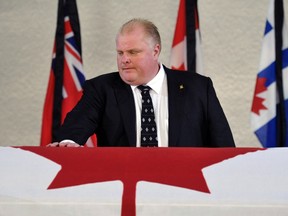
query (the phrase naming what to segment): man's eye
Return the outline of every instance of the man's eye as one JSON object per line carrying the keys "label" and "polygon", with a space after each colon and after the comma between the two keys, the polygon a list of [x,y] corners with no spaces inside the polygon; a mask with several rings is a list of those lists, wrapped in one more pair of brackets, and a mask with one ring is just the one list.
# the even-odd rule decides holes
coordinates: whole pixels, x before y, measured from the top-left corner
{"label": "man's eye", "polygon": [[129,54],[135,55],[139,53],[139,51],[133,50],[129,52],[131,53]]}

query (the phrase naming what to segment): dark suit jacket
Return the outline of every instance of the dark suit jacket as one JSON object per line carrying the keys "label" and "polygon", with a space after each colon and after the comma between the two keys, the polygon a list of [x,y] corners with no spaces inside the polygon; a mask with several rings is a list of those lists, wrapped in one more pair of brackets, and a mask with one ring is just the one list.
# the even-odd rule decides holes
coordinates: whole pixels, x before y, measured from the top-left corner
{"label": "dark suit jacket", "polygon": [[[120,77],[118,72],[114,72],[97,77],[86,82],[84,87],[83,96],[74,109],[68,114],[60,130],[56,141],[60,141],[66,139],[70,139],[80,144],[84,144],[93,133],[97,133],[98,146],[136,146],[136,115],[133,94],[130,86],[123,82]],[[230,128],[220,104],[217,98],[211,79],[192,72],[185,72],[172,70],[164,67],[167,76],[168,90],[169,116],[169,133],[168,138],[170,147],[233,147],[235,146]]]}

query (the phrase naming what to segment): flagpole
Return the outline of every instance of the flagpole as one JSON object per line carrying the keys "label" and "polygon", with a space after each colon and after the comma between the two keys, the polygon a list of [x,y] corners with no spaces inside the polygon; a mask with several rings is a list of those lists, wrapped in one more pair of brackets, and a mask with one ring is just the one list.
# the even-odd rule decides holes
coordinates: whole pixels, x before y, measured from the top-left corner
{"label": "flagpole", "polygon": [[187,47],[187,70],[190,71],[196,71],[196,37],[195,30],[196,28],[195,13],[196,15],[195,10],[197,10],[196,5],[197,7],[197,0],[192,1],[190,0],[186,0],[185,9],[186,7],[186,27]]}
{"label": "flagpole", "polygon": [[275,66],[276,72],[276,82],[279,99],[279,103],[277,107],[277,120],[276,118],[277,126],[277,139],[276,139],[278,148],[279,147],[283,147],[285,146],[286,138],[286,121],[285,106],[285,102],[283,88],[282,62],[282,50],[283,40],[282,35],[283,29],[284,17],[283,0],[274,0],[274,4],[275,32],[275,54],[276,62]]}
{"label": "flagpole", "polygon": [[63,101],[62,94],[63,79],[64,57],[64,36],[65,32],[64,27],[64,2],[63,0],[59,0],[58,2],[58,6],[57,25],[55,39],[55,53],[56,55],[54,65],[55,86],[54,93],[53,114],[52,113],[53,118],[52,129],[52,140],[54,140],[56,135],[56,133],[59,129],[61,125],[62,107],[62,99]]}

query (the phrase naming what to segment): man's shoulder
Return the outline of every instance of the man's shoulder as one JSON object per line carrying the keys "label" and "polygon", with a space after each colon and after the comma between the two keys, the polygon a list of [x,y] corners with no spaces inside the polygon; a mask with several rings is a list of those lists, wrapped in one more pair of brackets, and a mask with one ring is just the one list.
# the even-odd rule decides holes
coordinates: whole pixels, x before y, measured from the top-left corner
{"label": "man's shoulder", "polygon": [[109,73],[103,74],[93,78],[85,80],[84,88],[92,88],[94,89],[109,88],[116,85],[121,85],[124,83],[121,79],[119,72],[113,72]]}
{"label": "man's shoulder", "polygon": [[180,70],[170,69],[166,67],[164,67],[166,73],[169,80],[169,76],[172,79],[179,79],[189,81],[206,82],[211,79],[209,77],[199,74],[194,71],[184,71]]}
{"label": "man's shoulder", "polygon": [[109,81],[110,80],[115,80],[120,79],[119,72],[109,72],[111,73],[102,74],[93,78],[87,80],[87,82],[101,82],[105,80]]}

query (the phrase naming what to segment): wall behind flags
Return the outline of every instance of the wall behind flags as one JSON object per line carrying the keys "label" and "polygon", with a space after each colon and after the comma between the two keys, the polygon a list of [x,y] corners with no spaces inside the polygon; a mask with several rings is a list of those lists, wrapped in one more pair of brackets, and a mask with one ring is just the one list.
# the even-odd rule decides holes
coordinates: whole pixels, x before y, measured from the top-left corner
{"label": "wall behind flags", "polygon": [[[0,0],[0,121],[0,146],[39,145],[43,105],[50,71],[51,56],[56,25],[57,1],[45,0],[28,0],[24,1],[12,0]],[[253,1],[249,0],[236,1],[226,0],[199,0],[200,25],[202,36],[204,60],[204,68],[206,75],[211,77],[233,132],[237,147],[254,146],[260,146],[250,127],[250,111],[256,76],[258,69],[264,26],[270,0]],[[142,17],[152,20],[159,28],[163,42],[161,61],[168,66],[179,1],[153,0],[123,0],[119,1],[111,0],[86,0],[78,2],[78,9],[81,27],[84,68],[87,79],[98,75],[116,70],[115,34],[122,23],[133,17]],[[283,1],[287,10],[288,0]]]}

